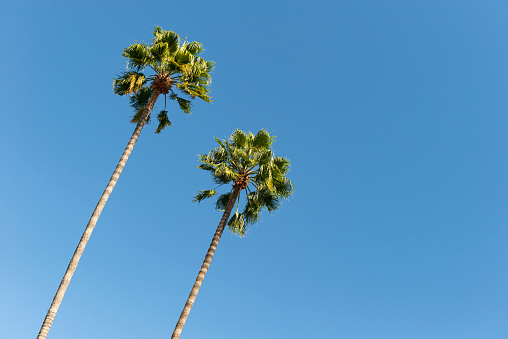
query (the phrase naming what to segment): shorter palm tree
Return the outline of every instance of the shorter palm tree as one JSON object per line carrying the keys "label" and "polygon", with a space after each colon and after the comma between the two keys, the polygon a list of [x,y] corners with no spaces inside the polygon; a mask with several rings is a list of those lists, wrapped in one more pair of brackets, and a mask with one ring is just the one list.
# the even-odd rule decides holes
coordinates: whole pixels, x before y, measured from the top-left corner
{"label": "shorter palm tree", "polygon": [[[293,186],[290,180],[286,177],[290,164],[286,158],[275,157],[271,147],[275,138],[262,128],[256,135],[237,130],[226,140],[215,139],[219,145],[207,154],[199,156],[201,163],[198,168],[211,172],[214,182],[219,186],[214,189],[203,190],[196,194],[194,201],[200,202],[203,200],[217,195],[216,189],[221,186],[232,183],[232,189],[226,193],[218,195],[215,206],[219,210],[224,211],[196,280],[172,335],[172,339],[178,339],[180,336],[208,269],[210,265],[226,224],[231,232],[240,236],[245,236],[248,227],[258,221],[262,208],[272,212],[278,208],[282,200],[291,196],[293,191]],[[246,191],[245,206],[241,214],[239,211],[240,195],[243,190]],[[238,210],[229,218],[236,202]]]}

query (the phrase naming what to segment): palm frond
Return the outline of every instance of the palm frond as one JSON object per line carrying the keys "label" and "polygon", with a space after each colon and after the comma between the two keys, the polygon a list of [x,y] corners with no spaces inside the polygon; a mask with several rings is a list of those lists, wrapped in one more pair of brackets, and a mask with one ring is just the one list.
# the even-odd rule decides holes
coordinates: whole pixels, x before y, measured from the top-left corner
{"label": "palm frond", "polygon": [[273,159],[273,163],[274,165],[280,173],[284,175],[285,174],[288,172],[290,164],[289,160],[285,158],[280,157],[276,157]]}
{"label": "palm frond", "polygon": [[193,60],[194,62],[194,55],[188,51],[185,47],[186,46],[183,46],[177,50],[174,54],[173,57],[176,63],[183,65],[188,64],[190,64]]}
{"label": "palm frond", "polygon": [[215,172],[215,167],[208,164],[199,164],[197,167],[197,168],[213,172]]}
{"label": "palm frond", "polygon": [[231,182],[232,180],[229,176],[221,174],[217,175],[216,174],[212,174],[212,178],[215,184],[220,185],[226,184]]}
{"label": "palm frond", "polygon": [[124,49],[122,56],[127,58],[127,68],[132,71],[139,72],[143,71],[150,63],[150,57],[148,52],[149,48],[147,45],[139,43],[134,43]]}
{"label": "palm frond", "polygon": [[215,190],[211,189],[213,190],[202,190],[196,194],[193,200],[194,202],[198,202],[198,203],[205,199],[211,198],[212,197],[216,194]]}
{"label": "palm frond", "polygon": [[259,195],[257,191],[256,192],[252,192],[247,194],[247,202],[245,206],[245,208],[243,212],[244,217],[247,224],[252,224],[256,223],[259,219],[259,217],[261,209],[261,203],[259,199]]}
{"label": "palm frond", "polygon": [[266,187],[270,189],[271,189],[272,185],[271,180],[272,177],[271,172],[268,168],[264,166],[260,166],[255,176],[254,177],[254,182],[258,184],[259,187]]}
{"label": "palm frond", "polygon": [[152,56],[153,60],[157,62],[159,64],[161,63],[168,57],[169,53],[169,49],[167,43],[158,43],[153,45],[152,45],[149,50],[151,56]]}
{"label": "palm frond", "polygon": [[206,102],[211,102],[212,100],[210,96],[208,94],[208,90],[205,86],[188,82],[184,82],[182,83],[177,83],[175,86],[180,90],[194,99],[197,97],[201,99]]}
{"label": "palm frond", "polygon": [[260,150],[254,154],[254,160],[261,166],[266,166],[270,164],[272,160],[273,156],[273,152],[269,149],[267,150]]}
{"label": "palm frond", "polygon": [[169,121],[167,113],[169,112],[165,110],[162,110],[158,115],[157,120],[158,118],[159,124],[155,132],[157,134],[158,134],[165,128],[169,126],[171,126],[171,122]]}
{"label": "palm frond", "polygon": [[141,89],[146,83],[146,79],[144,74],[138,72],[130,71],[128,72],[124,72],[114,78],[113,83],[113,89],[115,94],[124,95],[135,93]]}
{"label": "palm frond", "polygon": [[224,150],[225,146],[226,141],[220,140],[219,138],[215,137],[214,138],[215,140]]}
{"label": "palm frond", "polygon": [[291,197],[293,193],[294,187],[292,184],[291,180],[287,179],[289,178],[284,177],[284,180],[275,183],[274,186],[276,193],[283,198],[287,199]]}
{"label": "palm frond", "polygon": [[249,131],[248,136],[248,142],[247,140],[249,147],[252,147],[253,142],[255,137],[253,133]]}
{"label": "palm frond", "polygon": [[[131,120],[132,123],[137,123],[141,117],[142,113],[150,98],[153,92],[152,89],[145,86],[140,89],[137,93],[130,97],[130,106],[135,109],[135,113]],[[146,123],[150,123],[150,114],[147,119]]]}
{"label": "palm frond", "polygon": [[264,150],[269,149],[272,143],[275,138],[274,136],[270,136],[268,132],[264,129],[263,129],[258,132],[254,138],[252,145],[253,147]]}
{"label": "palm frond", "polygon": [[239,173],[235,172],[234,169],[230,167],[227,163],[220,163],[215,169],[215,173],[214,173],[216,177],[223,177],[229,179],[230,181],[235,179],[239,177]]}
{"label": "palm frond", "polygon": [[167,46],[170,53],[172,53],[178,49],[178,45],[180,40],[179,35],[172,31],[166,31],[161,28],[162,27],[156,26],[154,29],[154,34],[153,32],[154,37],[152,41],[153,45],[161,43],[165,43]]}
{"label": "palm frond", "polygon": [[177,95],[173,93],[170,95],[170,99],[175,100],[178,102],[180,108],[184,113],[189,114],[191,113],[192,104],[191,101],[187,100],[177,96]]}
{"label": "palm frond", "polygon": [[271,192],[268,190],[263,190],[259,192],[258,196],[259,202],[261,206],[266,208],[269,212],[271,212],[279,208],[280,204],[280,199],[276,193],[275,194]]}
{"label": "palm frond", "polygon": [[201,43],[194,41],[189,43],[184,44],[184,48],[190,53],[193,55],[197,55],[203,51],[204,50]]}
{"label": "palm frond", "polygon": [[130,102],[130,106],[136,110],[138,110],[145,107],[148,103],[151,96],[154,90],[146,86],[145,86],[141,88],[135,94],[131,96],[129,100]]}
{"label": "palm frond", "polygon": [[205,68],[207,72],[212,72],[215,66],[215,62],[213,61],[205,61],[206,65],[207,66]]}
{"label": "palm frond", "polygon": [[238,129],[232,134],[232,137],[231,137],[234,144],[239,145],[237,146],[245,149],[247,145],[247,140],[248,138],[246,133]]}
{"label": "palm frond", "polygon": [[229,229],[232,233],[237,235],[241,237],[245,236],[246,228],[246,226],[244,218],[242,214],[238,212],[235,212],[228,222]]}

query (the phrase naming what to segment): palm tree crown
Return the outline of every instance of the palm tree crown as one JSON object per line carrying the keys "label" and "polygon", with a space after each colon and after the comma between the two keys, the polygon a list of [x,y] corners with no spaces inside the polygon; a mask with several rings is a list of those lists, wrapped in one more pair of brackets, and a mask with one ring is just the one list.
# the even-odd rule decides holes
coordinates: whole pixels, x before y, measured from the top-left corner
{"label": "palm tree crown", "polygon": [[[275,157],[271,148],[274,139],[264,128],[255,135],[251,132],[247,133],[237,129],[227,140],[220,140],[215,138],[219,146],[207,154],[200,155],[200,168],[210,172],[216,184],[220,186],[231,183],[233,187],[230,192],[219,195],[216,202],[216,208],[224,211],[197,277],[172,335],[172,339],[179,339],[184,326],[209,268],[225,227],[227,223],[231,231],[240,236],[244,236],[246,232],[246,227],[258,221],[261,209],[266,209],[271,212],[278,208],[282,199],[291,197],[293,185],[286,175],[289,169],[289,162],[286,158]],[[216,195],[216,189],[204,190],[197,193],[194,200],[199,202]],[[246,189],[246,203],[242,213],[238,211],[241,191]],[[237,210],[229,220],[229,218],[236,202]]]}
{"label": "palm tree crown", "polygon": [[[256,134],[236,130],[226,141],[215,138],[219,146],[205,155],[200,155],[200,164],[198,168],[209,171],[212,175],[214,182],[220,186],[230,183],[234,185],[230,192],[219,195],[216,201],[216,209],[224,211],[235,187],[239,186],[240,190],[246,189],[246,202],[243,211],[239,212],[240,193],[237,202],[237,210],[228,222],[229,230],[237,235],[244,236],[248,226],[258,221],[261,210],[266,208],[270,213],[279,207],[282,199],[291,197],[293,190],[293,185],[286,175],[289,169],[290,164],[288,159],[274,156],[271,146],[275,138],[263,129]],[[217,194],[215,189],[203,190],[196,194],[194,200],[199,202],[204,199],[213,197]]]}
{"label": "palm tree crown", "polygon": [[[199,98],[207,102],[212,102],[208,92],[211,81],[210,73],[214,65],[214,61],[206,61],[198,55],[204,50],[201,43],[182,41],[174,31],[166,31],[159,27],[155,27],[151,45],[140,43],[134,43],[123,50],[123,57],[127,58],[127,70],[116,76],[113,85],[115,94],[123,95],[131,94],[130,102],[135,111],[132,122],[137,123],[140,119],[144,109],[155,90],[159,94],[169,95],[169,99],[176,100],[183,112],[189,114],[192,106],[190,99]],[[164,128],[171,125],[165,108],[158,115],[159,124],[155,133],[160,133]],[[145,119],[149,120],[149,116]]]}

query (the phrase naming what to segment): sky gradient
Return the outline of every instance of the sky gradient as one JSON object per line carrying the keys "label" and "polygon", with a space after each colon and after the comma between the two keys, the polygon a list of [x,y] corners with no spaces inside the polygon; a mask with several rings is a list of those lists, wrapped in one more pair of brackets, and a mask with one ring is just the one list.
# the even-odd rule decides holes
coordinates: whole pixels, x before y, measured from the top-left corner
{"label": "sky gradient", "polygon": [[[242,239],[225,232],[184,329],[181,339],[252,339],[257,338],[384,339],[508,339],[508,213],[508,142],[508,3],[501,1],[319,1],[187,2],[92,1],[77,3],[58,1],[14,1],[0,3],[2,120],[0,212],[0,298],[1,339],[35,338],[83,230],[134,129],[128,99],[112,93],[112,77],[126,67],[121,51],[135,40],[149,42],[155,25],[204,44],[204,58],[217,62],[212,77],[212,105],[196,100],[192,115],[186,116],[170,101],[167,109],[173,126],[156,135],[154,123],[146,126],[97,224],[50,331],[48,339],[170,338],[221,216],[210,201],[192,203],[193,194],[212,185],[208,174],[196,168],[199,155],[215,147],[213,137],[225,138],[237,128],[256,132],[263,127],[276,136],[275,153],[291,160],[290,178],[296,186],[294,195],[276,214],[263,213],[262,220]],[[163,109],[161,99],[153,112]]]}

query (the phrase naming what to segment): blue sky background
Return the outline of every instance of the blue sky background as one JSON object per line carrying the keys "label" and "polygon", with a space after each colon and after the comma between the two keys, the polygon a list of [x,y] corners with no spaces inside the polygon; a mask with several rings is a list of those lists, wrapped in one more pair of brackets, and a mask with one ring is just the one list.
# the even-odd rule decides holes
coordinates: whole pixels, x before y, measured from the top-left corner
{"label": "blue sky background", "polygon": [[214,147],[213,136],[225,137],[237,128],[256,132],[263,127],[276,134],[275,153],[292,161],[290,176],[296,186],[294,197],[277,213],[265,215],[243,240],[225,232],[183,332],[182,339],[362,338],[508,338],[507,156],[508,108],[508,4],[503,1],[195,1],[191,2],[87,1],[7,1],[0,3],[2,130],[0,148],[0,318],[2,339],[34,338],[87,222],[133,130],[128,99],[112,94],[112,77],[126,66],[120,52],[133,41],[149,41],[156,24],[204,44],[204,57],[217,62],[213,77],[213,103],[196,102],[192,116],[185,116],[173,105],[168,107],[173,127],[156,136],[154,123],[145,128],[89,242],[49,334],[50,339],[115,338],[170,338],[221,215],[210,202],[191,203],[195,191],[212,187],[208,174],[197,169],[197,155]]}

